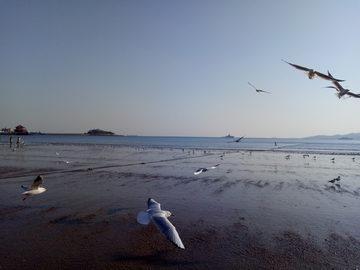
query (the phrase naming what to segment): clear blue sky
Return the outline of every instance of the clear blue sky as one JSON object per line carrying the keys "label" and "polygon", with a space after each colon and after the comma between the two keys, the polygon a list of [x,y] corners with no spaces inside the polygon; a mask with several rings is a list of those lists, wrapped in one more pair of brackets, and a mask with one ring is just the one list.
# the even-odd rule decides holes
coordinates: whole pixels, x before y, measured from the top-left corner
{"label": "clear blue sky", "polygon": [[[251,137],[303,137],[315,135],[329,135],[359,132],[360,99],[339,100],[334,94],[336,90],[323,88],[332,84],[323,79],[310,80],[300,71],[281,61],[281,59],[326,73],[329,68],[333,76],[347,81],[341,84],[355,93],[360,93],[360,2],[356,0],[338,1],[327,0],[277,1],[210,1],[155,1],[6,1],[0,0],[0,127],[14,127],[20,123],[32,131],[83,133],[95,127],[121,134],[180,136],[223,136],[228,134]],[[246,81],[272,94],[257,93]]]}

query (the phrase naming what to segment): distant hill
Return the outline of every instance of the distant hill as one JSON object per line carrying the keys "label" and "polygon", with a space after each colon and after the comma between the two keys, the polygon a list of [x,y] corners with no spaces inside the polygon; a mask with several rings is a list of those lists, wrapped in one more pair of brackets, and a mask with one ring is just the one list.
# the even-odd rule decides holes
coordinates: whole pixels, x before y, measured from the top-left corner
{"label": "distant hill", "polygon": [[98,129],[94,129],[87,132],[88,135],[95,135],[102,136],[106,135],[108,136],[115,135],[115,133],[108,131],[106,131]]}
{"label": "distant hill", "polygon": [[320,135],[308,137],[302,138],[305,139],[311,139],[328,140],[336,140],[342,138],[349,138],[355,140],[360,140],[360,133],[349,133],[351,134],[339,135],[340,134],[328,136],[326,135]]}

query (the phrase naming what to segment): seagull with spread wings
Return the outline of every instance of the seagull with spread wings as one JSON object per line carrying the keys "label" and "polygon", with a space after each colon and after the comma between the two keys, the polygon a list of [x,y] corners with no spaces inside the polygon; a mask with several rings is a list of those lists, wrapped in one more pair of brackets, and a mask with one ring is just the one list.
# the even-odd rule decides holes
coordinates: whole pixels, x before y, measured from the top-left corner
{"label": "seagull with spread wings", "polygon": [[305,73],[308,77],[310,79],[315,79],[316,77],[320,77],[320,78],[334,82],[334,81],[341,82],[345,80],[342,80],[336,79],[331,76],[329,76],[314,70],[315,69],[311,69],[297,65],[290,63],[282,59],[281,60],[297,69],[304,71],[305,71]]}
{"label": "seagull with spread wings", "polygon": [[166,217],[174,216],[168,211],[161,210],[160,205],[161,204],[150,198],[148,200],[148,208],[146,212],[140,211],[137,217],[137,221],[141,224],[145,225],[149,224],[150,220],[153,222],[163,235],[179,248],[184,249],[185,248],[182,242],[176,229],[170,222]]}
{"label": "seagull with spread wings", "polygon": [[243,136],[238,139],[234,141],[228,142],[229,143],[236,142],[237,143],[241,141],[245,136],[246,135]]}
{"label": "seagull with spread wings", "polygon": [[[349,89],[344,89],[337,81],[333,81],[331,82],[335,85],[333,86],[328,86],[325,88],[333,88],[337,90],[339,92],[335,94],[339,99],[343,97],[345,96],[343,95],[349,95],[351,97],[360,98],[360,94],[355,94],[349,91]],[[331,78],[332,76],[328,70],[328,74]]]}
{"label": "seagull with spread wings", "polygon": [[252,86],[254,89],[255,87],[256,92],[261,93],[261,92],[270,94],[272,93],[262,90],[258,89],[249,82],[247,83]]}
{"label": "seagull with spread wings", "polygon": [[34,181],[30,187],[24,186],[20,186],[26,191],[21,194],[22,195],[26,195],[24,199],[23,200],[24,202],[27,198],[27,196],[36,195],[42,193],[46,191],[46,189],[42,187],[39,186],[44,183],[43,177],[40,174]]}

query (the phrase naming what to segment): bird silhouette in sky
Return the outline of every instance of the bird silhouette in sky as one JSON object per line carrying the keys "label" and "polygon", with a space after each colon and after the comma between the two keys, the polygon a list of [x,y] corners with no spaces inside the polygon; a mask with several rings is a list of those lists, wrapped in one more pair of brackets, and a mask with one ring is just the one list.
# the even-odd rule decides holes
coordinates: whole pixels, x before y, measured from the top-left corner
{"label": "bird silhouette in sky", "polygon": [[261,93],[261,92],[270,94],[272,93],[262,90],[258,89],[249,82],[247,83],[252,86],[254,89],[255,87],[256,92]]}

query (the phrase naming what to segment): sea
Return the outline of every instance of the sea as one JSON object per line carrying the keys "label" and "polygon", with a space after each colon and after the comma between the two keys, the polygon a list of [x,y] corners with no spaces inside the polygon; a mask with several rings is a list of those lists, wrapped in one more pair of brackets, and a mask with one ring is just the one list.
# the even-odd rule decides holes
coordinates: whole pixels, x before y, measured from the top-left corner
{"label": "sea", "polygon": [[[34,145],[59,145],[90,146],[94,145],[101,146],[150,148],[192,149],[215,150],[263,151],[303,152],[323,153],[328,154],[339,154],[360,155],[360,140],[333,140],[276,138],[243,138],[239,143],[235,142],[236,138],[204,137],[187,137],[165,136],[93,136],[71,135],[29,135],[21,137],[21,142],[29,146]],[[10,136],[6,135],[0,135],[0,145],[8,145]],[[13,144],[16,144],[18,136],[14,134],[13,139]]]}

